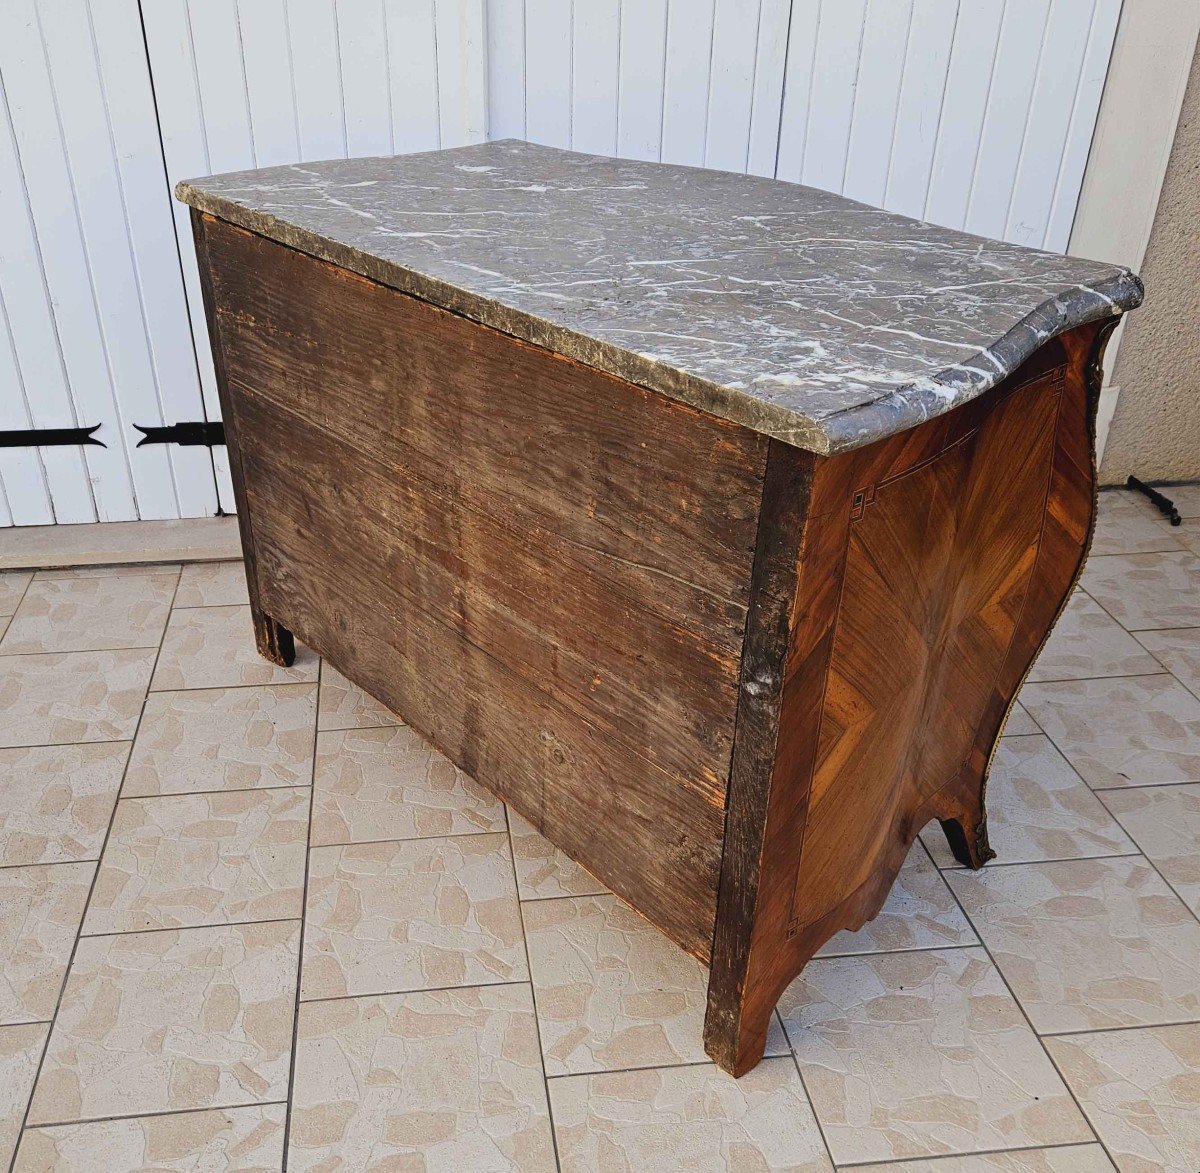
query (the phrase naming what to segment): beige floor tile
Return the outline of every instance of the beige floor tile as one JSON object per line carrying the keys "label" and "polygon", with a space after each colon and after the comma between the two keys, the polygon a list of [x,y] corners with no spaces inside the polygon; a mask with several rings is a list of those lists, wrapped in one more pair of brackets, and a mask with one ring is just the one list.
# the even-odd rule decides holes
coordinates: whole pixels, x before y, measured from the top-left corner
{"label": "beige floor tile", "polygon": [[[547,1074],[552,1076],[709,1061],[702,1042],[708,971],[612,895],[532,901],[522,907]],[[778,1055],[787,1049],[777,1022],[773,1021],[766,1054]]]}
{"label": "beige floor tile", "polygon": [[1140,856],[1018,865],[945,875],[1038,1033],[1047,1033],[1183,1021],[1200,1017],[1200,924],[1156,873]]}
{"label": "beige floor tile", "polygon": [[233,686],[316,682],[319,661],[311,651],[298,644],[295,663],[289,668],[281,668],[260,656],[255,646],[248,605],[180,609],[171,613],[151,688],[156,691]]}
{"label": "beige floor tile", "polygon": [[248,605],[249,601],[244,562],[240,561],[227,562],[193,563],[183,567],[174,603],[175,608],[185,608],[230,605]]}
{"label": "beige floor tile", "polygon": [[282,1165],[286,1105],[275,1104],[80,1123],[30,1129],[24,1134],[13,1173],[39,1173],[51,1169],[65,1173],[115,1173],[122,1171],[181,1170],[209,1173],[231,1169],[243,1173],[278,1173]]}
{"label": "beige floor tile", "polygon": [[158,647],[164,630],[176,584],[175,574],[39,580],[30,584],[0,644],[0,655]]}
{"label": "beige floor tile", "polygon": [[1076,591],[1029,674],[1029,681],[1066,680],[1159,673],[1163,665],[1083,591]]}
{"label": "beige floor tile", "polygon": [[552,844],[531,825],[509,807],[507,814],[520,898],[524,901],[571,895],[588,895],[603,894],[608,891],[604,885]]}
{"label": "beige floor tile", "polygon": [[783,995],[780,1010],[810,1096],[836,1162],[880,1161],[1002,1148],[1047,1146],[1094,1139],[996,970],[982,949],[952,949],[813,960]]}
{"label": "beige floor tile", "polygon": [[1196,695],[1200,697],[1200,628],[1148,631],[1139,632],[1137,638],[1182,684]]}
{"label": "beige floor tile", "polygon": [[1160,526],[1173,538],[1183,546],[1195,553],[1200,554],[1200,519],[1194,518],[1184,519],[1180,527],[1170,527],[1166,522],[1161,522]]}
{"label": "beige floor tile", "polygon": [[899,873],[880,913],[856,932],[842,931],[818,951],[817,956],[827,956],[978,944],[978,940],[942,877],[920,844],[914,844]]}
{"label": "beige floor tile", "polygon": [[1019,736],[1040,733],[1041,729],[1033,718],[1020,702],[1014,702],[1008,721],[1003,731],[1005,736]]}
{"label": "beige floor tile", "polygon": [[181,570],[181,563],[123,563],[70,567],[63,567],[39,569],[33,575],[34,581],[40,581],[56,579],[85,579],[139,576],[171,576],[178,580]]}
{"label": "beige floor tile", "polygon": [[29,572],[12,571],[8,572],[0,572],[0,616],[10,616],[15,612],[20,601],[33,576]]}
{"label": "beige floor tile", "polygon": [[310,683],[152,693],[148,696],[122,792],[124,796],[188,793],[310,784],[312,777],[316,708],[316,686]]}
{"label": "beige floor tile", "polygon": [[1200,517],[1200,483],[1191,483],[1166,487],[1162,490],[1174,503],[1181,516],[1188,519]]}
{"label": "beige floor tile", "polygon": [[[1047,737],[1038,735],[1002,738],[987,783],[986,801],[990,842],[1001,864],[1054,859],[1069,859],[1137,852],[1134,844]],[[958,867],[939,825],[932,823],[922,831],[922,839],[940,867]]]}
{"label": "beige floor tile", "polygon": [[99,869],[83,932],[97,934],[301,917],[310,796],[307,787],[126,799],[119,803]]}
{"label": "beige floor tile", "polygon": [[1122,1173],[1195,1173],[1200,1167],[1200,1025],[1191,1025],[1107,1032],[1046,1040],[1052,1055]]}
{"label": "beige floor tile", "polygon": [[765,1060],[737,1081],[712,1066],[680,1067],[562,1077],[548,1081],[562,1173],[589,1173],[602,1169],[637,1171],[641,1173],[725,1173],[730,1170],[787,1170],[808,1173],[833,1170],[820,1133],[791,1056]]}
{"label": "beige floor tile", "polygon": [[66,862],[98,858],[122,778],[131,743],[127,741],[76,745],[27,747],[0,750],[0,866]]}
{"label": "beige floor tile", "polygon": [[500,831],[507,829],[503,804],[457,768],[410,727],[401,726],[321,732],[318,737],[314,779],[312,844],[316,846]]}
{"label": "beige floor tile", "polygon": [[871,1173],[1116,1173],[1101,1144],[1086,1144],[1030,1149],[957,1157],[947,1157],[880,1164],[871,1167]]}
{"label": "beige floor tile", "polygon": [[512,863],[506,835],[494,834],[319,848],[311,850],[303,973],[303,997],[307,999],[528,980]]}
{"label": "beige floor tile", "polygon": [[156,654],[153,649],[142,649],[0,657],[0,741],[5,747],[133,739]]}
{"label": "beige floor tile", "polygon": [[287,1093],[299,941],[298,922],[272,923],[130,934],[84,939],[79,943],[32,1102],[30,1123],[39,1124],[283,1100]]}
{"label": "beige floor tile", "polygon": [[1167,881],[1194,912],[1200,915],[1200,785],[1115,789],[1103,793],[1104,802]]}
{"label": "beige floor tile", "polygon": [[1128,630],[1181,628],[1200,626],[1200,556],[1190,551],[1091,557],[1084,570],[1080,584],[1104,609]]}
{"label": "beige floor tile", "polygon": [[1161,516],[1144,498],[1136,502],[1126,493],[1103,492],[1099,495],[1096,528],[1091,551],[1092,555],[1129,554],[1179,550],[1181,546],[1174,536],[1165,531],[1158,520]]}
{"label": "beige floor tile", "polygon": [[288,1165],[291,1170],[363,1169],[493,1171],[510,1169],[522,1173],[547,1173],[556,1168],[530,992],[526,985],[480,987],[349,999],[301,1005]]}
{"label": "beige floor tile", "polygon": [[402,724],[402,720],[328,664],[324,663],[321,672],[318,726],[321,731]]}
{"label": "beige floor tile", "polygon": [[1025,686],[1021,694],[1025,704],[1073,767],[1091,787],[1098,788],[1200,781],[1200,700],[1169,675],[1164,675],[1046,683]]}
{"label": "beige floor tile", "polygon": [[22,1123],[32,1090],[49,1026],[41,1023],[0,1027],[0,1167],[7,1168],[17,1147]]}
{"label": "beige floor tile", "polygon": [[51,1019],[53,1015],[87,900],[95,863],[86,862],[0,869],[0,996],[0,1023],[7,1024]]}

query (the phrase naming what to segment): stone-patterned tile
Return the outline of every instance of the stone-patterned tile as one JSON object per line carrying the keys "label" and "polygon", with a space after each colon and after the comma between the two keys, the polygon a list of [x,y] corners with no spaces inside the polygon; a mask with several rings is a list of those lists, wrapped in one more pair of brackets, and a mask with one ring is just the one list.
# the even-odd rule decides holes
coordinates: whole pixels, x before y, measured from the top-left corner
{"label": "stone-patterned tile", "polygon": [[1200,700],[1168,674],[1163,675],[1047,683],[1026,686],[1022,693],[1025,704],[1077,772],[1094,788],[1200,781]]}
{"label": "stone-patterned tile", "polygon": [[1029,681],[1066,680],[1161,673],[1163,665],[1083,591],[1076,591],[1029,675]]}
{"label": "stone-patterned tile", "polygon": [[[987,784],[986,801],[989,837],[1001,864],[1136,853],[1136,846],[1046,736],[1036,735],[1001,739]],[[921,838],[940,867],[958,867],[940,827],[935,822],[923,829]]]}
{"label": "stone-patterned tile", "polygon": [[1159,522],[1160,526],[1175,540],[1194,553],[1200,554],[1200,519],[1190,518],[1183,521],[1179,527],[1171,527],[1165,522]]}
{"label": "stone-patterned tile", "polygon": [[520,898],[524,901],[571,895],[596,895],[608,892],[604,885],[555,846],[512,809],[508,807],[507,814]]}
{"label": "stone-patterned tile", "polygon": [[316,712],[316,685],[294,684],[160,692],[148,696],[122,792],[124,796],[189,793],[311,784]]}
{"label": "stone-patterned tile", "polygon": [[1145,860],[1137,856],[1014,865],[976,872],[954,871],[944,873],[1037,1032],[1048,1033],[1184,1021],[1200,1017],[1200,924]]}
{"label": "stone-patterned tile", "polygon": [[1195,1024],[1090,1034],[1047,1040],[1047,1045],[1098,1134],[1123,1173],[1193,1173],[1200,1168],[1200,1026]]}
{"label": "stone-patterned tile", "polygon": [[1093,557],[1087,562],[1080,584],[1104,609],[1128,630],[1164,629],[1200,626],[1200,556],[1190,551]]}
{"label": "stone-patterned tile", "polygon": [[29,1123],[40,1124],[276,1101],[287,1096],[300,930],[298,921],[255,924],[83,938],[78,945],[31,1106]]}
{"label": "stone-patterned tile", "polygon": [[513,868],[506,835],[492,834],[317,848],[311,851],[304,954],[302,996],[310,999],[528,980]]}
{"label": "stone-patterned tile", "polygon": [[643,1173],[672,1173],[685,1169],[692,1173],[724,1173],[729,1170],[790,1170],[817,1173],[833,1170],[816,1122],[791,1057],[765,1059],[749,1073],[736,1080],[712,1066],[679,1067],[571,1076],[548,1081],[562,1173],[590,1173],[598,1169],[628,1170]]}
{"label": "stone-patterned tile", "polygon": [[0,572],[0,616],[10,616],[15,612],[20,601],[33,576],[30,572],[12,571],[8,572]]}
{"label": "stone-patterned tile", "polygon": [[1139,632],[1137,638],[1181,683],[1196,695],[1200,697],[1200,627],[1190,629],[1147,631]]}
{"label": "stone-patterned tile", "polygon": [[164,631],[177,578],[171,575],[136,575],[104,578],[39,580],[30,584],[0,644],[0,654],[88,651],[157,647]]}
{"label": "stone-patterned tile", "polygon": [[1003,731],[1004,736],[1019,736],[1040,733],[1041,729],[1033,718],[1020,702],[1014,702],[1008,721]]}
{"label": "stone-patterned tile", "polygon": [[65,1173],[98,1173],[102,1171],[163,1170],[215,1173],[219,1170],[236,1170],[240,1173],[277,1173],[282,1168],[286,1104],[273,1104],[31,1128],[23,1136],[13,1173],[39,1173],[51,1169]]}
{"label": "stone-patterned tile", "polygon": [[0,1167],[7,1168],[17,1147],[22,1123],[32,1090],[49,1026],[44,1023],[0,1027]]}
{"label": "stone-patterned tile", "polygon": [[[547,1075],[555,1076],[642,1067],[708,1062],[702,1043],[708,971],[615,897],[606,895],[534,901],[522,907]],[[777,1021],[773,1019],[766,1054],[787,1052]]]}
{"label": "stone-patterned tile", "polygon": [[116,563],[100,565],[50,568],[38,570],[34,576],[35,581],[58,579],[87,579],[138,576],[170,576],[178,579],[182,567],[179,563]]}
{"label": "stone-patterned tile", "polygon": [[318,735],[314,778],[312,846],[328,845],[500,831],[507,829],[503,804],[461,771],[407,725],[323,732]]}
{"label": "stone-patterned tile", "polygon": [[301,917],[310,798],[307,787],[124,799],[118,805],[83,928],[87,935]]}
{"label": "stone-patterned tile", "polygon": [[0,726],[0,741],[5,747],[133,739],[156,654],[154,649],[144,649],[0,657],[0,711],[5,714]]}
{"label": "stone-patterned tile", "polygon": [[1169,532],[1165,532],[1158,519],[1162,516],[1144,499],[1135,501],[1129,494],[1105,491],[1099,494],[1096,528],[1091,551],[1093,556],[1170,551],[1181,549],[1181,545]]}
{"label": "stone-patterned tile", "polygon": [[910,851],[879,914],[856,932],[842,931],[817,951],[819,957],[851,954],[978,944],[978,940],[938,870],[920,845],[916,843]]}
{"label": "stone-patterned tile", "polygon": [[0,869],[0,1005],[0,1024],[47,1020],[53,1016],[87,899],[96,864],[87,862]]}
{"label": "stone-patterned tile", "polygon": [[516,1173],[549,1173],[556,1168],[530,992],[527,985],[493,986],[344,999],[301,1005],[288,1167],[294,1170],[367,1169],[512,1170]]}
{"label": "stone-patterned tile", "polygon": [[175,608],[186,608],[229,605],[248,605],[249,601],[244,562],[240,561],[193,563],[183,566],[174,603]]}
{"label": "stone-patterned tile", "polygon": [[871,1166],[871,1173],[1115,1173],[1115,1169],[1101,1145],[1094,1143],[1030,1149],[879,1164]]}
{"label": "stone-patterned tile", "polygon": [[1104,802],[1167,881],[1196,914],[1200,917],[1200,785],[1193,785],[1124,789],[1103,792]]}
{"label": "stone-patterned tile", "polygon": [[1182,518],[1189,519],[1200,518],[1200,483],[1189,483],[1191,484],[1173,485],[1162,490],[1173,501]]}
{"label": "stone-patterned tile", "polygon": [[321,731],[402,724],[402,720],[327,663],[321,669],[318,727]]}
{"label": "stone-patterned tile", "polygon": [[98,858],[130,750],[129,742],[103,742],[77,745],[26,747],[0,750],[0,866],[67,862]]}
{"label": "stone-patterned tile", "polygon": [[171,613],[151,688],[156,691],[254,685],[315,682],[318,674],[318,659],[310,650],[297,644],[295,662],[291,668],[282,668],[261,657],[256,649],[248,606],[222,606],[179,609]]}
{"label": "stone-patterned tile", "polygon": [[785,992],[779,1010],[835,1163],[890,1160],[1003,1148],[1045,1146],[1093,1140],[1089,1129],[984,950],[971,948],[813,960]]}

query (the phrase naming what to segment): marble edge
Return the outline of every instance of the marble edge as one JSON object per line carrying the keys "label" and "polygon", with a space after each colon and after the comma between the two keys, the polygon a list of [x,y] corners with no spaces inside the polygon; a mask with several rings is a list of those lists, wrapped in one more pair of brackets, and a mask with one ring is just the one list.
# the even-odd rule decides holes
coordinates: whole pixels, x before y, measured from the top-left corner
{"label": "marble edge", "polygon": [[1140,305],[1145,291],[1141,279],[1126,267],[1113,266],[1113,275],[1096,284],[1075,285],[1042,302],[993,343],[967,360],[920,380],[897,386],[876,400],[818,419],[763,401],[737,387],[720,384],[552,322],[406,266],[367,253],[230,198],[211,194],[196,186],[212,176],[180,181],[174,187],[175,199],[193,208],[521,340],[547,349],[795,447],[828,456],[850,451],[906,430],[969,402],[1003,381],[1047,341],[1077,326],[1126,312]]}

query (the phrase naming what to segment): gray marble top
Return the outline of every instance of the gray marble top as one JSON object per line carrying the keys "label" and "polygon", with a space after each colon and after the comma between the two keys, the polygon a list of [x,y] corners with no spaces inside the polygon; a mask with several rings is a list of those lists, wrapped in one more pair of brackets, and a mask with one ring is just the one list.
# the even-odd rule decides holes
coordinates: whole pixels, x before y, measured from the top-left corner
{"label": "gray marble top", "polygon": [[509,140],[437,152],[274,167],[182,182],[176,194],[188,204],[504,331],[819,454],[844,451],[908,428],[990,389],[1050,337],[1079,324],[1138,306],[1142,284],[1128,269],[1023,248],[937,227],[803,186],[739,174],[597,157]]}

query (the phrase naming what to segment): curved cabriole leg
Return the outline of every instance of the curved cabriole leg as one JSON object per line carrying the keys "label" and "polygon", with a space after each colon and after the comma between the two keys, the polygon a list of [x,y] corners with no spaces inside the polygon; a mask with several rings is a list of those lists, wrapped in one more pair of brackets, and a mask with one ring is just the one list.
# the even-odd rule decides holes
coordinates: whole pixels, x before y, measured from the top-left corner
{"label": "curved cabriole leg", "polygon": [[983,813],[981,797],[979,819],[945,819],[939,820],[955,859],[959,864],[977,871],[997,855],[988,842],[986,819]]}
{"label": "curved cabriole leg", "polygon": [[291,667],[295,660],[295,646],[293,633],[264,612],[252,608],[252,619],[257,650],[265,659],[282,667]]}

